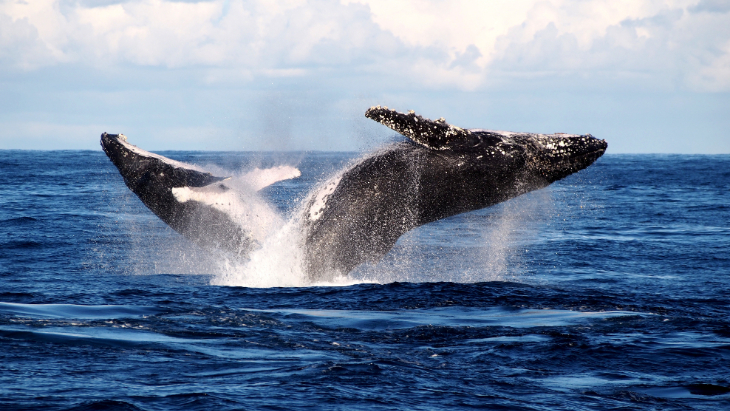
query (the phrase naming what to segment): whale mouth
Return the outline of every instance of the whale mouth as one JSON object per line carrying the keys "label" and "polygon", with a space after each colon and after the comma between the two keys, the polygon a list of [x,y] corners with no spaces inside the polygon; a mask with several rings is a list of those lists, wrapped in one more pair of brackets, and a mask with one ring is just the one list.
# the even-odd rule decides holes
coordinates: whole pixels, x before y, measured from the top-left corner
{"label": "whale mouth", "polygon": [[603,140],[599,140],[598,143],[602,143],[600,147],[590,151],[583,153],[576,153],[570,158],[575,159],[579,159],[588,157],[593,156],[597,156],[594,158],[598,158],[604,154],[607,149],[607,143]]}
{"label": "whale mouth", "polygon": [[549,159],[557,160],[559,162],[567,161],[571,162],[589,159],[595,160],[604,154],[607,148],[607,142],[601,139],[597,139],[590,134],[571,137],[563,137],[555,138],[551,136],[546,136],[548,141],[541,141],[545,150],[543,155]]}
{"label": "whale mouth", "polygon": [[587,162],[586,167],[594,162],[604,154],[607,148],[601,148],[585,153],[576,155],[576,156],[571,158],[572,161]]}
{"label": "whale mouth", "polygon": [[607,148],[607,142],[588,135],[555,138],[551,136],[542,136],[538,140],[542,147],[536,147],[538,151],[535,156],[535,161],[533,166],[540,175],[547,179],[549,184],[588,167],[604,154]]}

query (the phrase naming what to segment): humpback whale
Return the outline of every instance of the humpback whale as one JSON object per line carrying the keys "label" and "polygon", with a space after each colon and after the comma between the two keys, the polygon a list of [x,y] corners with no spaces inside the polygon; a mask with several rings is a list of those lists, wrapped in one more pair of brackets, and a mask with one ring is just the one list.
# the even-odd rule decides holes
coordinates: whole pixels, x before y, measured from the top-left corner
{"label": "humpback whale", "polygon": [[[444,119],[430,120],[413,112],[403,113],[377,105],[367,110],[365,115],[406,137],[405,141],[393,143],[359,160],[313,190],[304,201],[297,218],[304,254],[303,269],[311,280],[323,280],[346,274],[361,264],[377,262],[393,247],[400,236],[413,228],[457,214],[487,207],[531,191],[539,189],[589,166],[605,152],[607,143],[590,135],[521,133],[478,129],[464,129],[447,123]],[[262,204],[246,204],[245,198],[237,196],[225,177],[216,176],[200,168],[147,152],[128,143],[124,135],[103,133],[100,138],[103,150],[118,169],[128,187],[154,213],[177,232],[204,247],[223,250],[242,259],[263,242],[263,234],[255,229],[255,212],[247,209]],[[288,171],[262,185],[297,176],[298,171]]]}

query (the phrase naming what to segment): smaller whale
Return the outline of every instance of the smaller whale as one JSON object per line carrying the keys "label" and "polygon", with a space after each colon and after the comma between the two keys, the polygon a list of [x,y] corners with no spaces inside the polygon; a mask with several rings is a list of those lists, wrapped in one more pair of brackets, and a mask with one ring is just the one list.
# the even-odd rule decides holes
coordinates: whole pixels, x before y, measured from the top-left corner
{"label": "smaller whale", "polygon": [[[457,214],[487,207],[543,187],[589,166],[605,152],[607,143],[590,135],[521,133],[478,129],[465,129],[448,124],[444,119],[430,120],[412,112],[402,113],[377,105],[367,110],[366,116],[405,136],[407,140],[386,146],[362,158],[312,190],[293,220],[298,222],[304,256],[303,269],[310,280],[328,280],[348,273],[363,263],[376,263],[394,246],[400,236],[413,228]],[[128,143],[124,135],[103,133],[100,140],[103,150],[118,169],[126,184],[149,209],[180,234],[204,247],[225,251],[239,258],[246,258],[250,252],[259,247],[275,222],[261,224],[260,216],[275,214],[269,206],[239,193],[226,177],[216,176],[198,167],[172,160],[140,149]],[[299,170],[289,168],[258,180],[257,189],[280,180],[299,176]]]}

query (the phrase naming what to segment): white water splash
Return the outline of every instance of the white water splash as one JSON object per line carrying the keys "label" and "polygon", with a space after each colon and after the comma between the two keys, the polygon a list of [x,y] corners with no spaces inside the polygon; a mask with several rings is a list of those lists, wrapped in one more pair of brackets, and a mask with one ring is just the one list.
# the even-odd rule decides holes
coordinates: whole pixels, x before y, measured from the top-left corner
{"label": "white water splash", "polygon": [[526,274],[523,267],[525,259],[529,259],[529,245],[542,225],[546,224],[554,210],[550,190],[537,190],[512,199],[493,207],[489,212],[486,223],[479,225],[481,232],[480,247],[474,258],[482,269],[478,272],[474,272],[473,276],[476,281],[524,281]]}
{"label": "white water splash", "polygon": [[550,221],[554,212],[553,200],[550,190],[538,190],[491,207],[454,216],[418,227],[404,234],[379,264],[363,264],[348,275],[362,281],[379,283],[402,282],[437,282],[444,281],[460,283],[499,281],[525,282],[530,280],[526,262],[530,259],[529,249],[541,227]]}
{"label": "white water splash", "polygon": [[349,277],[340,276],[329,282],[316,282],[309,279],[304,270],[304,256],[298,219],[292,219],[265,240],[261,247],[251,253],[249,259],[244,262],[232,260],[226,260],[221,271],[210,281],[211,285],[232,286],[240,286],[257,288],[280,287],[335,286],[340,286],[356,284],[361,282]]}
{"label": "white water splash", "polygon": [[309,278],[304,269],[304,242],[301,218],[311,217],[305,210],[323,206],[318,204],[324,201],[321,192],[331,192],[332,181],[338,182],[342,174],[349,168],[345,168],[313,189],[310,193],[291,214],[288,221],[277,228],[262,242],[261,247],[253,251],[246,262],[227,259],[223,264],[220,271],[211,281],[211,285],[240,286],[260,288],[273,287],[339,286],[345,286],[364,282],[346,275],[335,275],[331,281],[317,281]]}
{"label": "white water splash", "polygon": [[265,239],[260,248],[252,252],[248,260],[244,262],[233,260],[225,260],[222,270],[211,281],[211,285],[241,286],[261,288],[268,287],[291,287],[302,286],[306,284],[306,276],[302,268],[302,252],[299,243],[299,231],[295,224],[290,222],[283,225]]}
{"label": "white water splash", "polygon": [[249,186],[256,191],[280,181],[301,177],[301,173],[299,169],[295,167],[286,165],[279,166],[263,169],[256,168],[237,177],[240,181]]}

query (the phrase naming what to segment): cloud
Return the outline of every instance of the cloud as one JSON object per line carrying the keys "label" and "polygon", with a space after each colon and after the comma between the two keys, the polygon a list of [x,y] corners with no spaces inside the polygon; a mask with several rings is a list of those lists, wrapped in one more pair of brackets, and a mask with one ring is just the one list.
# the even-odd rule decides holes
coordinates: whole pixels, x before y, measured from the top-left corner
{"label": "cloud", "polygon": [[62,51],[55,61],[47,61],[52,64],[65,60],[60,56],[66,56],[70,61],[88,64],[111,63],[175,68],[193,66],[234,67],[265,71],[312,66],[347,64],[359,61],[368,63],[376,53],[380,58],[393,57],[399,50],[398,41],[371,22],[367,8],[359,5],[343,5],[334,0],[302,1],[171,1],[158,0],[136,1],[87,0],[83,1],[65,1],[39,0],[32,5],[17,2],[3,4],[5,11],[17,23],[6,31],[22,33],[21,23],[26,22],[39,31],[42,42],[51,49]]}
{"label": "cloud", "polygon": [[690,11],[695,12],[725,13],[730,12],[730,2],[723,0],[702,0],[696,5],[689,8]]}
{"label": "cloud", "polygon": [[319,75],[351,76],[353,72],[385,75],[415,87],[457,87],[468,91],[495,85],[494,78],[508,79],[503,72],[571,75],[593,71],[634,73],[636,78],[655,77],[657,85],[676,84],[703,91],[728,91],[728,76],[722,66],[728,57],[726,45],[730,39],[727,2],[715,0],[582,1],[577,3],[563,0],[492,2],[477,2],[462,0],[401,1],[371,0],[292,0],[282,1],[244,0],[172,1],[158,0],[36,0],[31,3],[11,0],[2,4],[2,57],[5,65],[30,70],[46,65],[77,63],[96,67],[110,64],[173,68],[196,67],[238,70],[248,74],[240,78]]}
{"label": "cloud", "polygon": [[[713,0],[661,1],[593,0],[576,3],[563,0],[494,2],[453,1],[317,0],[262,1],[258,0],[167,1],[161,0],[36,0],[32,4],[20,1],[3,3],[2,56],[8,64],[30,70],[42,65],[78,63],[94,66],[115,64],[175,68],[196,66],[235,69],[261,76],[348,75],[353,72],[400,74],[399,78],[419,87],[458,87],[470,91],[488,85],[495,72],[575,73],[593,70],[643,73],[674,67],[673,77],[680,77],[687,87],[727,91],[728,78],[721,66],[727,58],[726,44],[729,39],[726,2]],[[688,55],[693,64],[685,64]]]}
{"label": "cloud", "polygon": [[[154,131],[167,124],[172,136],[185,124],[196,130],[245,127],[243,140],[267,133],[291,142],[317,135],[319,147],[348,147],[334,136],[348,127],[367,128],[349,119],[369,104],[401,104],[413,109],[432,108],[435,116],[447,115],[465,124],[485,110],[485,98],[507,99],[511,92],[520,93],[532,102],[505,104],[518,112],[555,92],[590,93],[625,97],[639,93],[682,93],[721,94],[730,92],[730,7],[725,0],[521,0],[499,1],[447,0],[31,0],[0,0],[0,92],[27,102],[19,108],[6,104],[0,114],[0,127],[21,113],[27,123],[41,117],[43,124],[63,124],[69,130],[86,130],[77,123],[99,124],[101,118],[112,124],[154,124]],[[18,127],[19,134],[40,134],[49,128]],[[321,119],[344,118],[337,127],[320,125]],[[136,98],[110,103],[126,91]],[[89,91],[92,103],[73,100]],[[48,93],[54,93],[57,108],[48,106]],[[278,106],[286,116],[268,113]],[[472,126],[488,126],[474,120]]]}
{"label": "cloud", "polygon": [[36,27],[29,23],[28,18],[14,20],[6,14],[0,13],[0,64],[5,67],[13,69],[31,70],[46,64],[48,61],[53,59],[52,53],[40,39]]}

